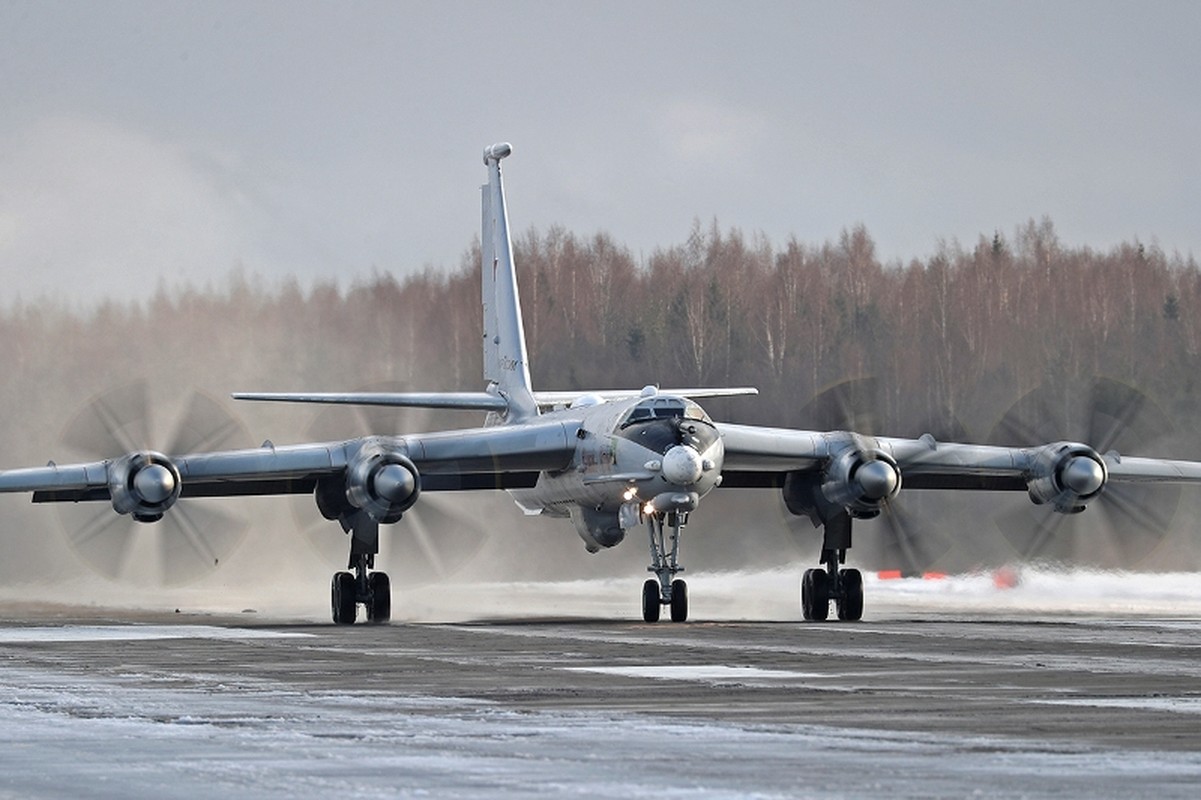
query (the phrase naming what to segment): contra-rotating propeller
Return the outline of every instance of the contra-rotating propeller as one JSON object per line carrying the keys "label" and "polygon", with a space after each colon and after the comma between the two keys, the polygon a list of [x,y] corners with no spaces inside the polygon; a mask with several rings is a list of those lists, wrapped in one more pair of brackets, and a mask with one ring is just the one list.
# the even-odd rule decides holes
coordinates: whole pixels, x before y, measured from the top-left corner
{"label": "contra-rotating propeller", "polygon": [[[880,568],[897,570],[906,575],[920,575],[931,570],[952,549],[953,543],[939,524],[938,499],[925,492],[906,492],[903,483],[899,495],[885,505],[878,519],[881,530],[872,531],[862,539],[865,551],[875,550]],[[861,377],[839,381],[818,392],[802,410],[801,417],[804,426],[817,430],[845,430],[867,435],[884,435],[888,417],[885,410],[885,396],[876,377]],[[900,430],[888,431],[893,435],[917,436],[927,433],[942,441],[963,441],[967,434],[964,426],[953,413],[945,410],[930,414],[912,424],[902,424]],[[789,527],[795,539],[803,538],[793,523]]]}
{"label": "contra-rotating propeller", "polygon": [[[1161,484],[1124,484],[1111,481],[1083,513],[1072,515],[1057,514],[1046,507],[1023,504],[996,516],[997,526],[1021,559],[1124,568],[1138,565],[1166,539],[1179,502],[1180,487]],[[1143,391],[1111,379],[1100,378],[1087,382],[1045,383],[1020,398],[1002,417],[989,436],[990,443],[1014,446],[1028,446],[1062,440],[1083,442],[1102,455],[1112,450],[1128,454],[1164,449],[1170,442],[1174,427],[1164,413]]]}
{"label": "contra-rotating propeller", "polygon": [[[248,530],[248,523],[216,508],[213,501],[183,498],[168,509],[157,523],[140,523],[130,515],[116,514],[109,502],[57,503],[56,508],[70,546],[85,563],[107,578],[145,578],[162,585],[187,584],[213,569],[233,551]],[[59,441],[72,457],[93,460],[114,459],[129,453],[158,448],[168,456],[251,445],[249,435],[241,423],[220,403],[199,391],[192,393],[176,417],[177,422],[170,436],[159,436],[154,417],[163,415],[164,409],[151,395],[147,382],[139,381],[113,388],[97,396],[65,427]]]}
{"label": "contra-rotating propeller", "polygon": [[[486,543],[486,530],[481,521],[467,514],[453,492],[423,492],[415,505],[406,511],[390,535],[381,537],[389,551],[388,572],[400,585],[411,586],[426,584],[452,575],[468,563]],[[315,441],[335,441],[367,435],[400,435],[427,430],[433,413],[428,409],[375,406],[339,406],[327,406],[314,418],[305,435]],[[347,557],[347,540],[337,524],[320,517],[311,496],[297,495],[290,500],[295,522],[305,532],[306,538],[327,563],[344,563]],[[402,392],[408,388],[398,382],[381,382],[354,390],[358,392]]]}

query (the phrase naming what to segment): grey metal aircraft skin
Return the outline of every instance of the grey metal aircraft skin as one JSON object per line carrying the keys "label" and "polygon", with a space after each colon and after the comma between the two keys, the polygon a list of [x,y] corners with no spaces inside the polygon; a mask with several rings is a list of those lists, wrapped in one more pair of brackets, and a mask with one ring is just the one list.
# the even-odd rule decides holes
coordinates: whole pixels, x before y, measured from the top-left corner
{"label": "grey metal aircraft skin", "polygon": [[[1032,501],[1064,514],[1080,512],[1115,482],[1201,483],[1201,463],[1101,454],[1085,443],[1063,442],[1017,448],[869,436],[847,431],[807,431],[715,423],[696,401],[707,397],[756,393],[750,388],[558,392],[532,390],[501,175],[501,162],[512,150],[505,142],[483,151],[489,179],[482,189],[482,284],[486,389],[482,392],[359,394],[250,393],[233,395],[242,400],[447,408],[488,412],[484,427],[397,436],[369,436],[342,441],[187,454],[136,451],[97,462],[0,471],[0,492],[32,492],[35,502],[108,501],[115,512],[147,523],[162,520],[179,498],[311,493],[321,514],[350,534],[349,570],[336,573],[330,590],[334,622],[354,623],[361,603],[370,622],[390,618],[390,583],[385,573],[373,571],[381,524],[397,523],[427,490],[506,489],[524,512],[569,518],[590,553],[619,544],[632,529],[644,528],[649,536],[653,577],[643,587],[643,619],[655,622],[666,605],[674,622],[688,618],[687,586],[679,577],[679,546],[684,526],[715,487],[778,487],[789,510],[824,528],[819,568],[804,571],[801,608],[804,619],[825,620],[833,602],[840,620],[861,618],[864,584],[858,570],[842,568],[851,544],[851,520],[875,517],[905,488],[1024,490]],[[203,534],[188,537],[198,559],[207,557]]]}

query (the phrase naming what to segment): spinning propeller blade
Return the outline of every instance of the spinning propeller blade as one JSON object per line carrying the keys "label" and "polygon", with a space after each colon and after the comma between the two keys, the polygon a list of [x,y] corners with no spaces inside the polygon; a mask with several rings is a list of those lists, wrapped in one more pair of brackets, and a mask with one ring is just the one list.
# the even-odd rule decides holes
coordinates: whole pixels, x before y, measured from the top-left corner
{"label": "spinning propeller blade", "polygon": [[[1180,496],[1180,487],[1161,484],[1109,484],[1081,515],[1060,515],[1044,507],[1024,505],[997,515],[996,524],[1018,555],[1026,559],[1126,568],[1138,565],[1168,536]],[[999,420],[988,439],[991,443],[1015,446],[1026,446],[1062,440],[1079,441],[1092,446],[1098,453],[1144,451],[1168,446],[1174,427],[1165,414],[1144,392],[1108,378],[1099,378],[1087,383],[1073,382],[1045,384],[1024,395]]]}
{"label": "spinning propeller blade", "polygon": [[[395,534],[387,537],[389,551],[388,570],[396,585],[417,586],[443,579],[462,569],[486,544],[486,528],[483,522],[465,512],[452,492],[424,492],[394,528]],[[427,409],[369,406],[330,406],[322,409],[309,426],[307,436],[318,441],[346,439],[367,435],[400,435],[429,429],[431,411]],[[349,543],[337,525],[317,515],[312,496],[298,495],[291,500],[294,518],[315,550],[329,563],[345,563]],[[408,387],[395,382],[382,382],[355,390],[361,392],[402,392]]]}
{"label": "spinning propeller blade", "polygon": [[[877,523],[867,522],[865,540],[878,544],[880,567],[899,570],[905,575],[919,575],[931,570],[952,549],[953,543],[937,523],[938,517],[932,509],[928,511],[926,498],[906,493],[902,482],[902,489],[897,498],[886,505],[878,518],[878,524],[883,530],[871,530]],[[806,426],[819,430],[847,430],[867,435],[879,434],[890,426],[879,381],[874,376],[840,381],[819,392],[803,409],[802,418]],[[929,432],[940,440],[962,440],[967,436],[964,427],[953,413],[944,411],[930,416],[916,425],[903,425],[903,435],[915,437]],[[794,538],[801,538],[793,530]]]}
{"label": "spinning propeller blade", "polygon": [[[139,523],[128,516],[116,515],[107,503],[56,504],[70,546],[83,561],[105,577],[116,579],[127,573],[142,576],[156,574],[158,584],[176,585],[193,581],[216,567],[240,543],[249,525],[216,509],[211,501],[182,499],[166,512],[162,520],[152,524]],[[96,396],[65,428],[59,442],[76,456],[94,460],[114,458],[133,451],[153,448],[156,442],[169,442],[168,455],[249,445],[250,438],[241,423],[217,401],[197,391],[190,396],[170,438],[156,436],[154,412],[163,410],[151,404],[148,383],[140,381],[123,385]]]}

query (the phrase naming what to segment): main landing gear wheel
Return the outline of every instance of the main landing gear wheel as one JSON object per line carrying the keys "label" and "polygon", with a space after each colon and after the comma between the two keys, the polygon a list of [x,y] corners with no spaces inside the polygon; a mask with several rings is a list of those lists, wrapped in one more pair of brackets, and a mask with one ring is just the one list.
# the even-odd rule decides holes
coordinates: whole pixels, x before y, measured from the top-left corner
{"label": "main landing gear wheel", "polygon": [[355,575],[344,571],[334,574],[331,586],[331,596],[332,618],[334,623],[349,625],[355,622],[357,611],[357,589]]}
{"label": "main landing gear wheel", "polygon": [[334,575],[331,585],[331,604],[333,623],[349,625],[356,621],[357,613],[357,606],[360,602],[366,607],[366,621],[375,624],[382,624],[390,621],[391,611],[391,593],[389,576],[382,572],[372,572],[366,578],[366,592],[361,591],[359,578],[353,573],[342,571]]}
{"label": "main landing gear wheel", "polygon": [[844,569],[839,572],[842,593],[836,599],[837,616],[839,620],[848,621],[857,621],[862,618],[864,594],[863,589],[863,580],[861,572],[856,569]]}
{"label": "main landing gear wheel", "polygon": [[688,591],[686,582],[680,578],[672,582],[671,600],[670,605],[672,622],[686,622],[688,615]]}
{"label": "main landing gear wheel", "polygon": [[661,594],[659,582],[654,579],[649,579],[644,583],[642,599],[642,608],[644,621],[650,623],[658,622],[660,618],[661,604]]}
{"label": "main landing gear wheel", "polygon": [[804,619],[810,621],[824,621],[828,619],[830,600],[834,601],[837,612],[837,618],[842,621],[857,621],[862,618],[864,597],[862,573],[856,569],[845,569],[838,571],[836,580],[832,580],[829,572],[823,568],[806,569],[801,582],[801,609]]}
{"label": "main landing gear wheel", "polygon": [[368,621],[375,624],[387,623],[390,619],[391,603],[390,580],[387,574],[382,572],[374,572],[368,577],[369,596],[366,604]]}
{"label": "main landing gear wheel", "polygon": [[808,621],[823,621],[828,618],[830,597],[827,583],[827,572],[821,568],[814,568],[804,571],[801,583],[801,608],[804,619]]}

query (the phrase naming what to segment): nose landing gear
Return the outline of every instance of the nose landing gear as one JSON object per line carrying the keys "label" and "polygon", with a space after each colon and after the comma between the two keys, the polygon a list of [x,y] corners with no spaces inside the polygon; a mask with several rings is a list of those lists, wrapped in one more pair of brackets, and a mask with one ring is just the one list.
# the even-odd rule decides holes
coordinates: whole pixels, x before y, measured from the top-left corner
{"label": "nose landing gear", "polygon": [[[648,571],[655,573],[658,579],[649,579],[644,583],[642,598],[643,619],[647,622],[657,622],[660,618],[661,606],[670,606],[670,617],[673,622],[685,622],[688,616],[688,589],[685,581],[675,577],[685,569],[677,562],[682,531],[687,522],[687,512],[650,513],[647,520],[651,559]],[[671,533],[665,535],[665,524]]]}

